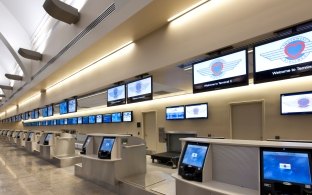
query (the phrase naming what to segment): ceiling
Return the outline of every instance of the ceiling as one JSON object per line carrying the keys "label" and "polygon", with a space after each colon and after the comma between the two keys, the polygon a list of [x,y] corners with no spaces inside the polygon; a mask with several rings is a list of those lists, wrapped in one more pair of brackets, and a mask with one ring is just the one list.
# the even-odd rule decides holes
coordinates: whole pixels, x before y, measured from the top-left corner
{"label": "ceiling", "polygon": [[[19,83],[14,83],[14,91],[4,91],[6,98],[4,105],[0,109],[4,109],[10,105],[15,105],[24,99],[26,99],[41,90],[56,83],[74,72],[79,70],[91,62],[101,57],[104,53],[108,53],[118,47],[127,40],[141,40],[151,33],[156,31],[168,24],[167,20],[168,18],[198,2],[198,0],[145,0],[144,3],[140,0],[108,0],[104,1],[78,0],[67,0],[63,2],[78,8],[81,15],[80,21],[74,25],[68,25],[57,21],[49,16],[42,7],[44,0],[0,0],[0,31],[10,44],[15,52],[21,47],[39,50],[43,44],[42,50],[44,57],[41,62],[35,62],[31,60],[24,59],[18,55],[21,62],[30,75],[28,79],[26,79]],[[191,59],[186,59],[186,61],[178,62],[154,70],[148,73],[153,74],[155,96],[161,96],[171,94],[192,93],[192,78],[191,71],[186,71],[176,66]],[[50,60],[57,56],[60,51],[104,11],[110,3],[116,3],[117,7],[117,11],[110,16],[107,20],[103,20],[99,25],[87,34],[72,47],[69,51],[64,53],[61,57],[50,65]],[[6,85],[13,84],[3,76],[6,73],[23,75],[16,60],[3,42],[0,41],[0,84]],[[93,107],[103,103],[105,95],[101,94],[80,100],[79,105],[83,108]],[[282,1],[272,1],[268,0],[263,3],[259,3],[259,15],[264,14],[260,11],[270,7],[277,7]],[[46,44],[41,43],[38,47],[38,39],[36,36],[38,29],[43,28],[45,31]],[[243,9],[239,10],[246,15],[251,14],[250,11],[255,9],[253,4],[242,4]],[[248,43],[259,40],[272,35],[272,31],[247,42]],[[277,14],[270,15],[276,19],[290,10],[282,10]],[[254,22],[244,18],[235,18],[243,21],[247,25]],[[223,6],[219,12],[226,13],[229,7]],[[230,4],[237,0],[224,0],[225,3]],[[306,0],[300,6],[302,7],[310,3]],[[289,5],[296,4],[289,0],[285,4]],[[219,23],[228,19],[221,17]],[[237,46],[241,45],[246,43],[237,42]],[[250,71],[252,70],[252,63],[249,63]],[[271,28],[273,28],[279,24],[272,24]]]}

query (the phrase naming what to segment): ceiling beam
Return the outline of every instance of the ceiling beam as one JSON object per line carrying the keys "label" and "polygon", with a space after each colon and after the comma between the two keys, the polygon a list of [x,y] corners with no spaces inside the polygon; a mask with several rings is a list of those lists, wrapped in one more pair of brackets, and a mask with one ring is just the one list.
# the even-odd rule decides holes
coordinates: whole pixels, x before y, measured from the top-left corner
{"label": "ceiling beam", "polygon": [[5,74],[5,77],[9,79],[14,80],[20,81],[23,80],[23,77],[19,75],[7,74]]}
{"label": "ceiling beam", "polygon": [[43,7],[48,14],[52,17],[56,19],[64,22],[70,24],[74,24],[78,22],[80,18],[80,16],[78,11],[79,10],[65,3],[58,0],[46,0],[43,5]]}
{"label": "ceiling beam", "polygon": [[0,88],[4,90],[13,90],[13,87],[6,85],[0,85]]}
{"label": "ceiling beam", "polygon": [[18,52],[22,57],[33,60],[38,60],[38,61],[42,60],[42,54],[38,52],[22,48],[19,48]]}

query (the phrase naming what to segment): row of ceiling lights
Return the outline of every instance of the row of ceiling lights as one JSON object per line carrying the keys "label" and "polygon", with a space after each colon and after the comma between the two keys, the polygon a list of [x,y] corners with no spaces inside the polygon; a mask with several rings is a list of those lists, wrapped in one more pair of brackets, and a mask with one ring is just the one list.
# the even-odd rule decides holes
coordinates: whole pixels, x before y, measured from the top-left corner
{"label": "row of ceiling lights", "polygon": [[[43,6],[47,13],[54,18],[69,24],[74,24],[78,22],[80,18],[79,13],[77,9],[58,0],[46,0]],[[166,21],[171,22],[176,20],[179,18],[212,0],[202,0],[197,3],[182,11],[170,18]],[[18,51],[19,54],[25,58],[35,60],[41,60],[43,55],[38,52],[26,49],[20,48]],[[80,72],[96,63],[92,63],[87,66],[56,83],[48,87],[47,90],[61,83]],[[133,43],[133,41],[131,41],[126,44],[111,52],[100,59],[95,61],[97,62],[127,47]],[[8,74],[6,74],[6,77],[13,80],[22,80],[23,77],[16,75],[11,75],[7,77]],[[34,95],[27,99],[20,104],[24,104],[28,102],[36,96],[36,97],[41,94],[41,92],[35,95]],[[13,90],[13,87],[10,86],[0,85],[0,89]],[[17,105],[15,105],[7,110],[7,112],[13,108],[17,108]],[[0,113],[0,117],[4,116],[5,112]],[[0,97],[5,97],[5,94],[0,94]]]}

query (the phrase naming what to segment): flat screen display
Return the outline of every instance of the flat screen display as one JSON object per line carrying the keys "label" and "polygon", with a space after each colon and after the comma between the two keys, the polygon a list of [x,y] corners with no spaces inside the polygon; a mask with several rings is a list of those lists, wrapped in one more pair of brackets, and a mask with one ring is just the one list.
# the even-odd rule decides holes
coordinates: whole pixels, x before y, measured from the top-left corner
{"label": "flat screen display", "polygon": [[258,44],[254,49],[254,82],[258,83],[277,80],[290,78],[291,77],[303,76],[312,74],[312,41],[312,31],[302,33],[285,38],[273,41],[267,42],[263,44]]}
{"label": "flat screen display", "polygon": [[67,101],[64,101],[59,104],[60,114],[67,114],[68,112],[68,106]]}
{"label": "flat screen display", "polygon": [[48,116],[53,116],[53,110],[54,112],[53,107],[53,105],[49,105],[47,108],[47,112]]}
{"label": "flat screen display", "polygon": [[96,119],[95,115],[90,115],[89,118],[89,124],[95,124],[96,120]]}
{"label": "flat screen display", "polygon": [[166,110],[166,120],[180,120],[185,119],[185,107],[183,106],[176,106],[172,107],[167,107]]}
{"label": "flat screen display", "polygon": [[206,103],[204,103],[202,104],[186,105],[185,108],[185,118],[188,119],[203,119],[208,118],[208,104]]}
{"label": "flat screen display", "polygon": [[284,115],[304,114],[312,114],[312,91],[308,91],[310,92],[301,92],[295,93],[281,94],[280,99],[280,104],[281,114]]}
{"label": "flat screen display", "polygon": [[122,122],[122,116],[121,112],[116,112],[118,113],[112,113],[111,117],[111,121],[114,123],[117,123]]}
{"label": "flat screen display", "polygon": [[64,125],[67,125],[68,123],[68,119],[66,117],[64,120]]}
{"label": "flat screen display", "polygon": [[263,179],[277,181],[294,183],[305,184],[311,185],[311,173],[309,159],[309,153],[291,152],[263,151],[262,156],[262,163]]}
{"label": "flat screen display", "polygon": [[87,116],[83,116],[82,119],[82,124],[89,124],[89,117]]}
{"label": "flat screen display", "polygon": [[83,120],[82,121],[82,117],[77,117],[77,124],[82,124]]}
{"label": "flat screen display", "polygon": [[52,134],[48,133],[50,134],[47,134],[44,141],[48,141],[52,138]]}
{"label": "flat screen display", "polygon": [[103,122],[106,123],[111,123],[112,121],[112,115],[110,114],[104,114],[103,117]]}
{"label": "flat screen display", "polygon": [[104,137],[102,143],[100,147],[100,150],[103,151],[111,152],[114,144],[115,138],[112,138]]}
{"label": "flat screen display", "polygon": [[48,115],[48,109],[49,108],[45,107],[41,109],[42,115],[43,117],[47,117]]}
{"label": "flat screen display", "polygon": [[186,146],[182,161],[183,164],[196,167],[198,168],[202,168],[203,167],[206,156],[208,149],[208,145],[201,145],[189,143]]}
{"label": "flat screen display", "polygon": [[153,93],[152,88],[152,77],[150,76],[151,77],[144,78],[127,84],[127,103],[131,103],[143,101],[150,100],[153,98],[152,93]]}
{"label": "flat screen display", "polygon": [[64,125],[65,124],[65,120],[63,119],[59,119],[59,123],[60,125]]}
{"label": "flat screen display", "polygon": [[47,126],[49,126],[53,125],[53,121],[52,120],[48,120],[50,121],[47,121]]}
{"label": "flat screen display", "polygon": [[102,123],[103,117],[103,115],[101,114],[97,115],[96,116],[96,123]]}
{"label": "flat screen display", "polygon": [[207,60],[197,63],[193,65],[193,92],[195,93],[208,91],[218,89],[234,87],[238,86],[247,85],[248,83],[248,79],[247,50],[245,49],[240,51],[221,56],[217,58]]}
{"label": "flat screen display", "polygon": [[77,99],[76,98],[68,100],[68,113],[78,112],[77,111]]}
{"label": "flat screen display", "polygon": [[57,120],[53,120],[53,125],[57,125]]}
{"label": "flat screen display", "polygon": [[121,86],[114,87],[107,90],[107,106],[111,106],[125,104],[126,102],[126,98],[125,85],[119,85]]}
{"label": "flat screen display", "polygon": [[132,122],[133,120],[133,112],[131,111],[127,111],[122,113],[123,119],[122,121],[125,122]]}

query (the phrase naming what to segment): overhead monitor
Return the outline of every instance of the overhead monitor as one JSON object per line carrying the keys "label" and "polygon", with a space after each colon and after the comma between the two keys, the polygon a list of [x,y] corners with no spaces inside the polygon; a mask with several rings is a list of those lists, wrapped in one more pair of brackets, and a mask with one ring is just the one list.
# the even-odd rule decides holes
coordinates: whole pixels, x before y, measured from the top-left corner
{"label": "overhead monitor", "polygon": [[107,90],[107,106],[112,106],[124,104],[126,103],[126,98],[125,85],[122,85],[118,86],[111,88]]}
{"label": "overhead monitor", "polygon": [[149,100],[153,99],[152,81],[152,77],[150,75],[149,77],[141,79],[131,82],[127,84],[127,103],[131,103]]}
{"label": "overhead monitor", "polygon": [[103,117],[103,115],[102,114],[98,114],[97,116],[96,114],[96,123],[102,123]]}
{"label": "overhead monitor", "polygon": [[48,109],[49,108],[45,107],[41,109],[42,117],[47,117],[48,115]]}
{"label": "overhead monitor", "polygon": [[83,122],[83,121],[82,117],[77,117],[77,124],[82,124]]}
{"label": "overhead monitor", "polygon": [[122,121],[125,122],[132,122],[133,120],[133,112],[131,111],[126,111],[122,113],[122,119],[123,117]]}
{"label": "overhead monitor", "polygon": [[90,115],[89,118],[89,124],[95,124],[96,120],[96,119],[95,115]]}
{"label": "overhead monitor", "polygon": [[67,114],[68,112],[68,105],[67,101],[64,101],[60,103],[59,106],[60,114]]}
{"label": "overhead monitor", "polygon": [[198,104],[186,105],[185,108],[185,118],[188,119],[204,119],[208,118],[208,104],[206,103],[200,103],[202,104]]}
{"label": "overhead monitor", "polygon": [[302,76],[311,75],[312,73],[312,41],[312,31],[302,33],[293,35],[282,38],[275,39],[267,41],[257,44],[254,48],[254,83],[259,83],[278,80],[285,79]]}
{"label": "overhead monitor", "polygon": [[47,112],[48,116],[53,116],[54,108],[53,110],[53,105],[49,105],[48,107],[47,105]]}
{"label": "overhead monitor", "polygon": [[304,92],[291,93],[281,94],[280,97],[280,107],[281,115],[286,115],[305,114],[312,114],[312,91],[308,91]]}
{"label": "overhead monitor", "polygon": [[110,114],[104,114],[103,117],[103,123],[111,123],[112,121],[112,115]]}
{"label": "overhead monitor", "polygon": [[247,50],[246,49],[234,52],[211,59],[202,61],[193,65],[193,93],[209,91],[213,90],[240,86],[244,85],[248,85],[248,73],[247,54]]}
{"label": "overhead monitor", "polygon": [[68,113],[78,112],[77,111],[77,99],[75,98],[68,100]]}
{"label": "overhead monitor", "polygon": [[181,120],[185,119],[185,108],[182,104],[182,106],[178,106],[168,107],[166,109],[166,120]]}
{"label": "overhead monitor", "polygon": [[82,124],[89,124],[89,116],[83,116],[82,119]]}
{"label": "overhead monitor", "polygon": [[111,122],[113,123],[117,123],[122,122],[122,113],[120,112],[116,112],[118,113],[113,113],[111,114],[112,118],[111,116]]}

